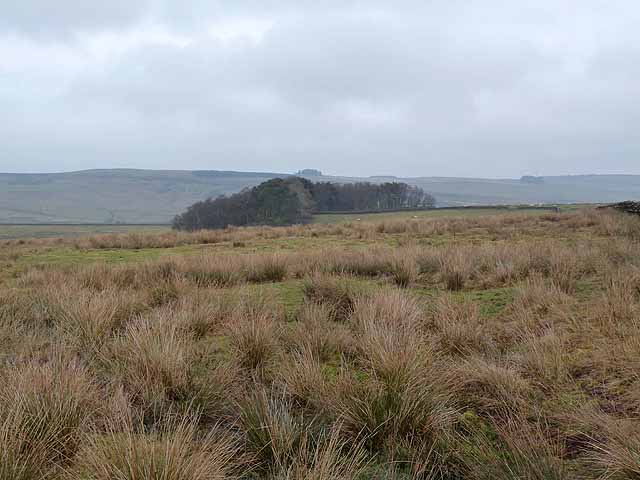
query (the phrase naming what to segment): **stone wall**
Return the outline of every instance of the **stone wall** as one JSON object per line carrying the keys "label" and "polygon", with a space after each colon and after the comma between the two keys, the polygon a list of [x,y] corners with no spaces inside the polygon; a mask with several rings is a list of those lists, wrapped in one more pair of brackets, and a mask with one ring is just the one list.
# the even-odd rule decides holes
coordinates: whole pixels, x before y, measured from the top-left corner
{"label": "stone wall", "polygon": [[618,203],[607,206],[610,208],[613,208],[629,213],[640,215],[640,202],[636,201],[626,201]]}

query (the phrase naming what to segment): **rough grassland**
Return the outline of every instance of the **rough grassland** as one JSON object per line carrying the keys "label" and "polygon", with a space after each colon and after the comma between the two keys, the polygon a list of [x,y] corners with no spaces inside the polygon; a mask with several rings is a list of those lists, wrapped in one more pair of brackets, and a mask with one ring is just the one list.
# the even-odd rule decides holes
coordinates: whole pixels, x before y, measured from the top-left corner
{"label": "rough grassland", "polygon": [[[88,225],[42,224],[22,225],[0,224],[0,240],[13,240],[37,238],[61,238],[103,234],[134,233],[142,234],[149,233],[166,233],[170,228],[168,224],[150,225],[102,225],[98,224]],[[482,209],[450,209],[371,214],[322,214],[314,216],[313,223],[330,224],[341,223],[349,221],[362,221],[375,222],[393,219],[394,220],[405,218],[477,216],[533,213],[540,214],[541,210],[529,209],[506,209],[484,208]],[[578,205],[566,205],[561,208],[567,210],[585,207]]]}
{"label": "rough grassland", "polygon": [[60,479],[185,480],[190,479],[639,479],[640,475],[640,218],[586,209],[560,213],[523,212],[495,215],[408,217],[401,215],[283,228],[241,228],[186,234],[167,231],[96,234],[91,236],[10,240],[0,245],[0,480]]}
{"label": "rough grassland", "polygon": [[141,233],[157,233],[166,232],[170,227],[167,225],[0,225],[0,240],[10,240],[30,238],[43,238],[72,237],[95,234],[126,233],[136,232]]}

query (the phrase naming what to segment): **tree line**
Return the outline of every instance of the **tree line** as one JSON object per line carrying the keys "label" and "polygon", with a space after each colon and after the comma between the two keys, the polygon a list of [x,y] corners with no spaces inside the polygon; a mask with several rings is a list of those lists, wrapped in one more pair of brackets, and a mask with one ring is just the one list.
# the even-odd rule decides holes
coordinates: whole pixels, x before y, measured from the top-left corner
{"label": "tree line", "polygon": [[195,203],[173,219],[173,228],[180,230],[190,230],[224,228],[231,225],[289,225],[309,222],[315,213],[345,212],[352,211],[376,211],[427,208],[435,206],[435,199],[420,188],[403,183],[393,182],[374,184],[367,182],[340,184],[328,182],[314,182],[298,177],[270,179],[255,187],[244,189],[240,192],[229,196],[224,195]]}

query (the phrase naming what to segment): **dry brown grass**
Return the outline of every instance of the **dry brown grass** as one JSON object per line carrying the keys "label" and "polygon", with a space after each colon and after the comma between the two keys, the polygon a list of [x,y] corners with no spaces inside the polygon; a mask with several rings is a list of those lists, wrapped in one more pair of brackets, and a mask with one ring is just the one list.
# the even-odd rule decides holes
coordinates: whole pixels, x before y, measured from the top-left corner
{"label": "dry brown grass", "polygon": [[328,309],[330,313],[330,318],[335,321],[345,321],[350,317],[353,312],[356,299],[361,292],[354,284],[347,279],[343,279],[321,274],[316,274],[305,280],[303,291],[306,299],[309,301],[319,305],[325,305]]}
{"label": "dry brown grass", "polygon": [[526,409],[532,390],[531,386],[527,380],[521,376],[517,369],[510,365],[502,365],[496,362],[477,356],[471,356],[452,365],[450,374],[457,380],[458,396],[459,401],[468,408],[470,407],[481,416],[496,418],[521,413]]}
{"label": "dry brown grass", "polygon": [[464,356],[480,352],[491,352],[494,348],[494,343],[486,325],[482,322],[477,305],[470,302],[459,302],[449,295],[441,295],[433,305],[431,315],[431,327],[435,332],[436,347],[445,353]]}
{"label": "dry brown grass", "polygon": [[286,336],[286,341],[291,349],[298,353],[310,354],[322,361],[326,361],[338,354],[348,350],[353,337],[345,326],[331,321],[333,314],[331,307],[322,304],[306,303],[301,308],[298,314],[296,323]]}
{"label": "dry brown grass", "polygon": [[188,335],[180,329],[180,325],[174,322],[170,310],[161,310],[147,318],[141,317],[128,324],[122,335],[115,339],[101,355],[101,369],[113,382],[124,387],[126,393],[131,399],[147,416],[155,417],[170,409],[173,402],[182,400],[187,396],[192,384],[192,374],[190,366],[190,357],[193,346]]}
{"label": "dry brown grass", "polygon": [[327,380],[324,373],[322,364],[318,358],[308,351],[304,351],[294,354],[289,361],[281,365],[277,374],[285,392],[296,402],[303,407],[309,407],[313,410],[317,411],[321,411],[323,406],[326,402],[326,397],[329,393]]}
{"label": "dry brown grass", "polygon": [[243,463],[238,460],[238,448],[234,438],[216,427],[203,437],[198,434],[198,417],[194,416],[167,420],[158,427],[148,432],[143,425],[137,423],[130,414],[123,413],[123,418],[117,418],[110,424],[106,433],[96,432],[86,435],[76,466],[67,476],[71,479],[113,480],[111,479],[134,480],[150,478],[168,480],[210,480],[239,478],[235,471]]}
{"label": "dry brown grass", "polygon": [[87,429],[92,418],[97,416],[99,402],[95,386],[85,370],[61,358],[45,365],[31,364],[10,368],[2,372],[0,392],[0,439],[2,446],[0,453],[0,479],[28,480],[53,477],[73,460],[81,443],[83,431]]}
{"label": "dry brown grass", "polygon": [[[0,280],[0,443],[0,480],[188,478],[299,479],[527,479],[639,478],[640,350],[640,219],[603,211],[562,214],[386,220],[383,225],[361,222],[332,226],[233,229],[185,234],[99,236],[81,239],[3,244],[2,258],[10,270]],[[155,251],[159,258],[117,263],[133,248],[163,248],[216,242],[216,247]],[[69,254],[73,261],[48,261]],[[122,252],[88,251],[112,248]],[[94,256],[114,261],[93,262]]]}
{"label": "dry brown grass", "polygon": [[318,441],[312,441],[309,436],[305,436],[295,458],[290,465],[282,465],[273,477],[280,480],[349,480],[365,476],[368,463],[366,452],[360,443],[351,444],[340,437],[340,428],[335,428]]}
{"label": "dry brown grass", "polygon": [[591,449],[588,458],[590,464],[600,475],[601,479],[623,480],[635,480],[640,478],[640,435],[638,431],[636,419],[618,419],[609,417],[601,413],[597,413],[589,419],[599,432],[598,438],[590,437],[589,442]]}
{"label": "dry brown grass", "polygon": [[464,458],[465,470],[465,478],[482,480],[490,478],[510,480],[529,479],[534,480],[566,480],[580,477],[571,471],[568,462],[563,459],[564,447],[560,439],[550,438],[544,423],[537,419],[532,423],[521,417],[513,417],[504,425],[497,428],[497,438],[493,438],[485,431],[477,430],[472,438],[472,444],[470,448],[470,454]]}
{"label": "dry brown grass", "polygon": [[229,337],[238,363],[243,369],[254,370],[264,367],[270,359],[274,357],[278,350],[279,344],[280,329],[277,320],[272,313],[263,311],[253,312],[242,311],[231,316],[229,327]]}

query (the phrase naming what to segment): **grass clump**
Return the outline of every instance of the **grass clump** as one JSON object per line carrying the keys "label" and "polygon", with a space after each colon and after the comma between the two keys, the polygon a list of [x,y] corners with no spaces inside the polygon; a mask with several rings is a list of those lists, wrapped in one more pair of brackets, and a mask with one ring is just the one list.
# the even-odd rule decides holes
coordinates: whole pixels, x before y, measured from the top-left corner
{"label": "grass clump", "polygon": [[283,256],[271,255],[264,257],[255,257],[247,267],[245,275],[247,281],[253,283],[279,282],[284,280],[286,278],[288,271],[287,265]]}
{"label": "grass clump", "polygon": [[81,443],[83,434],[96,412],[99,401],[94,384],[84,369],[74,364],[59,359],[43,365],[33,364],[10,368],[3,372],[0,390],[0,440],[2,444],[0,451],[0,478],[4,480],[31,480],[54,477],[65,466],[72,462]]}
{"label": "grass clump", "polygon": [[236,359],[241,368],[249,370],[262,369],[278,350],[279,329],[273,315],[264,312],[252,313],[242,312],[233,316],[229,329],[229,335]]}
{"label": "grass clump", "polygon": [[102,370],[116,380],[125,390],[136,406],[148,416],[156,416],[170,409],[174,402],[186,400],[192,385],[192,372],[190,363],[192,348],[189,337],[172,318],[170,310],[162,310],[149,317],[141,317],[129,324],[121,336],[112,343],[101,358]]}
{"label": "grass clump", "polygon": [[97,432],[86,436],[78,464],[70,476],[74,479],[111,480],[115,479],[122,480],[156,479],[169,480],[211,480],[240,478],[235,472],[240,462],[237,458],[238,451],[236,443],[231,436],[216,427],[203,437],[198,434],[198,417],[167,420],[159,427],[147,432],[143,425],[139,425],[130,417],[116,420],[105,433]]}
{"label": "grass clump", "polygon": [[335,277],[327,275],[316,274],[304,280],[303,291],[306,300],[316,304],[326,305],[330,312],[330,316],[333,321],[342,322],[346,321],[353,312],[356,298],[360,293],[360,289],[356,288],[354,284],[347,279]]}
{"label": "grass clump", "polygon": [[537,480],[569,480],[575,478],[568,464],[564,459],[564,447],[561,440],[551,438],[540,422],[530,423],[519,417],[513,417],[504,426],[496,427],[495,432],[485,428],[481,429],[476,425],[473,435],[465,441],[470,442],[463,460],[465,467],[465,478],[480,480],[493,479],[518,480],[524,479]]}

